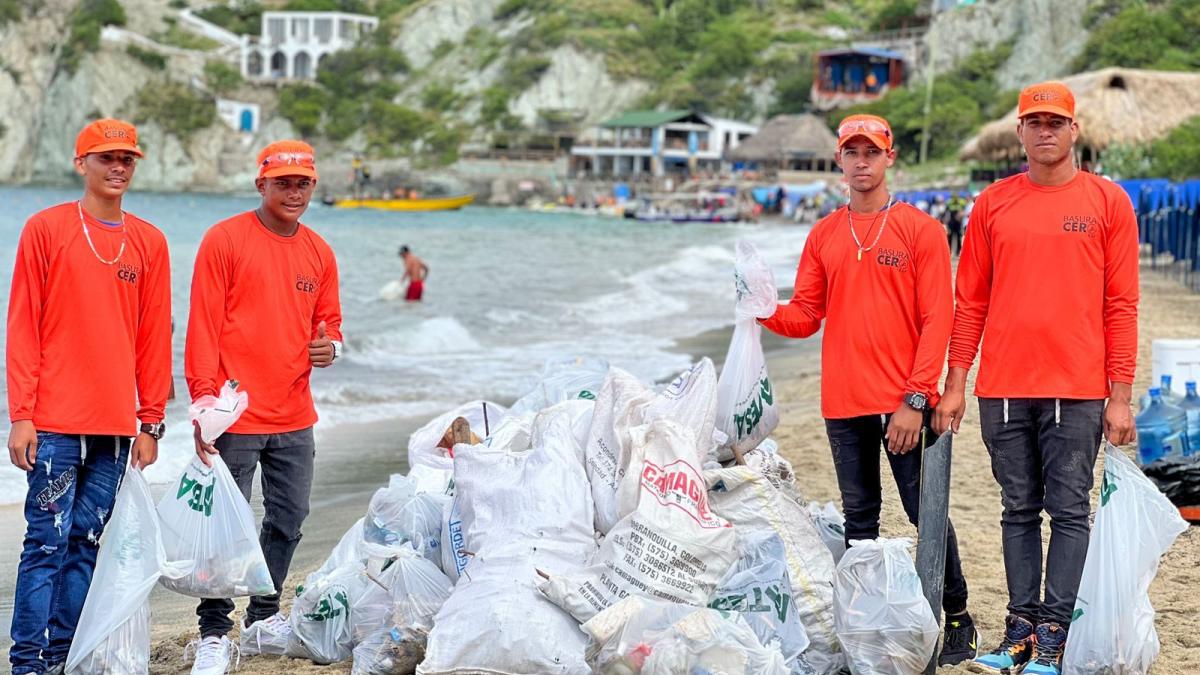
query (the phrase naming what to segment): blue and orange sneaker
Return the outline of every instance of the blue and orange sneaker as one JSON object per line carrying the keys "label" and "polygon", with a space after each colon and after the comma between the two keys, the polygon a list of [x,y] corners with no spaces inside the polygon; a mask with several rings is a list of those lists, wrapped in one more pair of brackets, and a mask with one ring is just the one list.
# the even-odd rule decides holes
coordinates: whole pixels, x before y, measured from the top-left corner
{"label": "blue and orange sneaker", "polygon": [[1036,626],[1034,653],[1030,662],[1023,671],[1024,675],[1060,675],[1061,669],[1062,657],[1067,636],[1066,632],[1058,623],[1043,623]]}
{"label": "blue and orange sneaker", "polygon": [[1035,633],[1033,624],[1027,620],[1011,614],[1006,619],[1006,629],[1004,638],[996,649],[975,659],[968,667],[972,672],[983,673],[1000,673],[1004,675],[1017,675],[1031,661],[1034,651]]}

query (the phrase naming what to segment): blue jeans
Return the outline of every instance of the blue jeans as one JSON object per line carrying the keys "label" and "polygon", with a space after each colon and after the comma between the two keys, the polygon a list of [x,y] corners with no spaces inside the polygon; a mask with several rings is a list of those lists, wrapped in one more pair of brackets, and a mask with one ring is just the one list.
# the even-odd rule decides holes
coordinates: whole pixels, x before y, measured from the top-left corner
{"label": "blue jeans", "polygon": [[[1090,539],[1090,492],[1102,435],[1104,400],[1006,399],[978,398],[983,440],[990,454],[993,474],[1001,488],[1003,553],[1009,598],[1008,611],[1033,623],[1055,622],[1068,631]],[[1049,514],[1051,534],[1045,557],[1044,599],[1042,593],[1043,569],[1042,512]]]}
{"label": "blue jeans", "polygon": [[25,504],[27,528],[18,569],[11,632],[13,643],[9,656],[13,675],[43,672],[48,667],[65,661],[93,575],[101,534],[114,505],[117,488],[124,475],[129,451],[129,439],[109,436],[86,436],[87,458],[83,458],[81,437],[38,431],[38,447],[35,468],[27,474],[29,488]]}

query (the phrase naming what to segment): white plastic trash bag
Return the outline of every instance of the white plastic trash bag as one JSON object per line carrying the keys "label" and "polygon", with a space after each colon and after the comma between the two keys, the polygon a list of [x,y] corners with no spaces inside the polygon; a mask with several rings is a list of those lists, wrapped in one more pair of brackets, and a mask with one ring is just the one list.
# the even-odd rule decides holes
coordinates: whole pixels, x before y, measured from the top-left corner
{"label": "white plastic trash bag", "polygon": [[516,415],[535,414],[564,401],[578,399],[595,400],[597,391],[608,371],[610,365],[602,358],[576,357],[548,361],[544,366],[538,382],[512,406],[510,413]]}
{"label": "white plastic trash bag", "polygon": [[377,574],[368,568],[368,582],[352,610],[353,670],[354,675],[399,675],[412,673],[424,658],[426,642],[433,626],[434,617],[452,591],[452,584],[433,563],[406,549],[394,558],[384,562]]}
{"label": "white plastic trash bag", "polygon": [[149,595],[160,575],[177,577],[187,573],[189,565],[168,561],[164,550],[156,511],[149,488],[140,470],[129,468],[117,493],[114,509],[101,541],[91,586],[85,600],[68,657],[66,672],[76,675],[147,674],[150,654]]}
{"label": "white plastic trash bag", "polygon": [[351,657],[353,644],[353,619],[355,603],[369,582],[365,562],[356,560],[343,564],[310,586],[302,587],[301,594],[294,600],[289,619],[292,630],[287,651],[288,656],[307,658],[318,664],[331,664],[347,660]]}
{"label": "white plastic trash bag", "polygon": [[164,548],[168,559],[182,562],[191,561],[189,574],[177,579],[163,577],[158,581],[165,587],[182,594],[200,598],[224,598],[273,594],[275,589],[261,549],[251,510],[220,455],[209,455],[212,466],[207,466],[195,456],[163,496],[158,505]]}
{"label": "white plastic trash bag", "polygon": [[[716,372],[711,360],[704,358],[682,373],[660,392],[651,391],[631,375],[617,368],[612,368],[602,385],[596,401],[584,453],[596,511],[596,530],[605,534],[633,507],[627,503],[622,504],[619,493],[630,465],[631,447],[631,429],[659,418],[671,419],[690,431],[701,454],[699,467],[707,455],[713,441],[716,417]],[[635,493],[637,484],[634,480],[629,488]]]}
{"label": "white plastic trash bag", "polygon": [[799,492],[796,487],[794,470],[790,461],[779,454],[777,442],[769,438],[763,441],[759,446],[745,453],[743,457],[746,465],[766,477],[774,487],[784,492],[790,498],[799,499]]}
{"label": "white plastic trash bag", "polygon": [[845,539],[845,520],[841,513],[833,502],[829,502],[822,506],[819,502],[813,501],[808,503],[808,511],[814,525],[821,538],[833,556],[835,563],[840,562],[846,550]]}
{"label": "white plastic trash bag", "polygon": [[466,403],[452,410],[437,416],[410,435],[408,445],[408,458],[410,467],[420,464],[422,459],[432,457],[452,457],[452,449],[444,440],[454,420],[462,416],[468,423],[472,432],[480,439],[484,439],[502,424],[508,412],[504,407],[489,401],[479,400]]}
{"label": "white plastic trash bag", "polygon": [[752,531],[738,537],[739,558],[720,583],[709,605],[712,609],[740,613],[764,646],[775,648],[780,651],[792,674],[811,674],[816,672],[801,654],[809,647],[809,641],[796,610],[783,542],[778,535]]}
{"label": "white plastic trash bag", "polygon": [[204,442],[211,444],[239,419],[248,406],[248,394],[244,391],[237,391],[237,381],[227,381],[221,389],[218,396],[204,395],[193,401],[189,407],[189,416],[192,422],[199,425]]}
{"label": "white plastic trash bag", "polygon": [[741,453],[757,447],[777,426],[779,417],[761,343],[761,327],[755,319],[770,317],[777,303],[777,294],[768,298],[765,294],[765,285],[774,290],[773,276],[752,245],[740,240],[737,245],[735,276],[738,298],[734,331],[717,386],[717,425],[728,437],[727,445],[718,456],[721,461],[731,460],[735,448]]}
{"label": "white plastic trash bag", "polygon": [[709,497],[714,512],[730,521],[741,536],[753,531],[779,535],[784,544],[793,592],[793,599],[810,642],[805,658],[821,674],[840,672],[845,663],[834,625],[833,586],[835,567],[831,555],[823,544],[804,507],[784,492],[773,487],[766,477],[745,465],[704,472],[710,492]]}
{"label": "white plastic trash bag", "polygon": [[546,595],[582,623],[631,593],[700,607],[707,603],[717,584],[736,559],[734,532],[730,524],[710,511],[707,490],[700,469],[702,459],[693,434],[671,419],[659,419],[633,429],[631,472],[624,478],[637,486],[635,508],[615,525],[588,566],[571,574],[553,575],[539,586]]}
{"label": "white plastic trash bag", "polygon": [[1155,612],[1147,592],[1157,572],[1160,558],[1187,527],[1176,508],[1120,449],[1108,444],[1105,455],[1104,475],[1100,492],[1100,502],[1090,540],[1063,662],[1063,675],[1145,675],[1158,656],[1160,643],[1154,626]]}
{"label": "white plastic trash bag", "polygon": [[683,673],[719,673],[723,675],[783,675],[789,672],[778,649],[763,646],[744,619],[738,614],[629,595],[583,624],[581,628],[589,636],[588,659],[595,673],[603,675],[677,675]]}
{"label": "white plastic trash bag", "polygon": [[834,592],[837,632],[849,661],[851,672],[857,675],[911,675],[922,672],[931,659],[937,644],[939,629],[937,621],[926,599],[909,550],[911,539],[854,540],[838,566]]}
{"label": "white plastic trash bag", "polygon": [[531,433],[522,418],[494,434],[485,444],[459,447],[454,460],[461,535],[464,547],[472,553],[452,593],[435,618],[424,661],[416,672],[426,675],[453,673],[527,674],[589,674],[584,655],[586,641],[575,620],[536,591],[540,573],[556,576],[571,571],[595,553],[591,497],[583,467],[577,460],[579,454],[569,407],[555,406],[533,418]]}

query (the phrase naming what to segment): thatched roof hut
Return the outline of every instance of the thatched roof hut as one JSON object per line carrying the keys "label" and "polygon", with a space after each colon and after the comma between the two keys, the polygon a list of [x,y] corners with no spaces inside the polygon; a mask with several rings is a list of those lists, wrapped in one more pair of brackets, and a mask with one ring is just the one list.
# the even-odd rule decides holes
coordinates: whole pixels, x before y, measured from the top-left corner
{"label": "thatched roof hut", "polygon": [[[1076,117],[1081,129],[1077,147],[1099,153],[1112,145],[1143,144],[1159,139],[1190,118],[1200,114],[1200,73],[1154,71],[1113,67],[1072,76],[1062,79],[1072,90],[1076,99]],[[960,150],[960,158],[979,160],[1011,160],[1023,156],[1016,130],[1018,122],[1017,109],[1013,108],[1004,118],[986,124],[977,135],[966,142]]]}
{"label": "thatched roof hut", "polygon": [[810,114],[780,115],[767,121],[758,132],[730,151],[730,159],[734,161],[756,162],[766,167],[786,169],[800,168],[798,164],[816,171],[818,165],[825,167],[832,164],[832,159],[836,149],[836,138],[822,119]]}

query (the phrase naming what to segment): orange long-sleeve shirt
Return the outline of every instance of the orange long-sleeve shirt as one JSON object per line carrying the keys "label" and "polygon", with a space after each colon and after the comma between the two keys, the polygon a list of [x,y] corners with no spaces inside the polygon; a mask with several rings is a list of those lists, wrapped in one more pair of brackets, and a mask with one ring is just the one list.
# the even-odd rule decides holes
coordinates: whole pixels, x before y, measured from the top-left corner
{"label": "orange long-sleeve shirt", "polygon": [[[948,244],[943,225],[906,203],[892,205],[888,221],[877,243],[858,260],[858,247],[852,236],[845,206],[818,222],[810,232],[799,262],[792,300],[761,323],[771,331],[790,337],[808,337],[826,323],[822,346],[822,413],[825,418],[836,419],[895,412],[907,392],[923,393],[935,403],[952,322],[952,294]],[[874,241],[883,220],[881,215],[869,232],[856,230],[865,246]],[[855,225],[865,231],[869,219],[864,215],[855,216]]]}
{"label": "orange long-sleeve shirt", "polygon": [[982,355],[976,381],[977,397],[1099,399],[1107,397],[1110,382],[1133,383],[1137,349],[1137,305],[1139,296],[1138,229],[1131,202],[1123,190],[1111,182],[1081,171],[1068,184],[1052,187],[1038,186],[1024,173],[993,184],[980,195],[971,214],[957,275],[956,296],[957,305],[948,361],[951,367],[971,368],[982,336]]}
{"label": "orange long-sleeve shirt", "polygon": [[[28,220],[19,240],[9,302],[6,360],[10,420],[32,420],[37,430],[69,434],[136,436],[138,420],[151,424],[162,421],[171,379],[170,290],[169,253],[165,237],[156,227],[128,213],[122,226],[110,226],[84,214],[95,253],[85,237],[77,201],[42,210]],[[110,261],[117,256],[123,239],[126,247],[114,265],[104,264],[96,255]]]}
{"label": "orange long-sleeve shirt", "polygon": [[247,434],[281,433],[310,427],[318,420],[310,389],[311,364],[307,345],[316,338],[319,322],[326,322],[326,338],[342,340],[337,264],[332,250],[322,238],[302,223],[294,235],[287,237],[272,233],[251,210],[217,224],[208,231],[200,246],[195,263],[185,355],[185,372],[192,400],[206,394],[215,395],[226,379],[236,379],[249,397],[249,408],[228,431]]}

